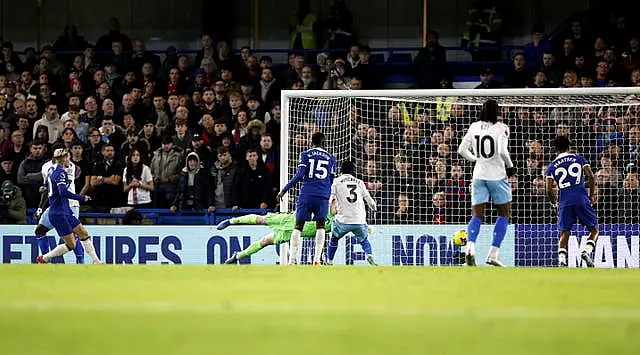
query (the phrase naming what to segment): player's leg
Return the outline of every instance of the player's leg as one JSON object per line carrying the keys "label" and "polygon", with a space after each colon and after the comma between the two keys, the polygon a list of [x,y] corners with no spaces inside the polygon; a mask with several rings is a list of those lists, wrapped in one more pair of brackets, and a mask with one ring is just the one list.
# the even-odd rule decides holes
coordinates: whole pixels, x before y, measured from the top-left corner
{"label": "player's leg", "polygon": [[[85,262],[84,256],[85,256],[84,248],[78,237],[76,235],[76,247],[74,248],[74,252],[76,259],[76,263],[79,264],[84,264]],[[75,218],[79,220],[80,212],[80,207],[78,206],[72,206],[71,208],[73,214]]]}
{"label": "player's leg", "polygon": [[92,264],[102,264],[101,260],[99,259],[97,255],[93,244],[88,233],[82,224],[74,217],[70,217],[70,223],[73,227],[73,232],[78,236],[81,243],[84,248],[85,252],[89,255],[92,260]]}
{"label": "player's leg", "polygon": [[222,230],[226,228],[231,225],[260,225],[265,224],[265,217],[255,214],[250,214],[228,219],[221,222],[217,225],[217,230]]}
{"label": "player's leg", "polygon": [[572,228],[576,219],[575,212],[573,206],[569,205],[569,206],[560,207],[558,210],[558,221],[557,226],[559,233],[558,263],[560,267],[567,267],[568,246],[568,242]]}
{"label": "player's leg", "polygon": [[371,245],[368,240],[368,227],[365,223],[361,225],[354,225],[351,231],[353,232],[358,242],[361,246],[365,254],[367,262],[371,265],[375,266],[377,265],[374,260]]}
{"label": "player's leg", "polygon": [[254,254],[261,250],[267,246],[274,244],[274,233],[272,232],[263,237],[259,240],[252,243],[246,248],[239,252],[235,253],[229,258],[225,262],[225,264],[235,264],[239,260]]}
{"label": "player's leg", "polygon": [[331,230],[331,236],[328,244],[327,253],[327,259],[326,261],[328,265],[333,265],[333,260],[337,251],[338,247],[338,243],[341,238],[347,233],[345,230],[345,225],[341,223],[334,219]]}
{"label": "player's leg", "polygon": [[324,249],[326,233],[325,230],[325,223],[329,210],[329,200],[318,200],[316,203],[315,208],[313,212],[316,224],[315,245],[314,255],[313,262],[314,265],[320,265],[322,258],[322,253]]}
{"label": "player's leg", "polygon": [[498,217],[494,226],[492,242],[486,262],[486,264],[503,267],[504,265],[499,259],[499,250],[506,235],[511,214],[511,204],[512,196],[510,184],[506,178],[502,180],[492,181],[488,181],[487,184],[493,202],[496,207],[498,213]]}
{"label": "player's leg", "polygon": [[46,237],[46,235],[53,227],[49,219],[49,209],[47,208],[42,214],[39,220],[39,223],[35,229],[34,233],[38,242],[39,249],[42,256],[47,253],[52,249],[49,242],[49,238]]}
{"label": "player's leg", "polygon": [[489,200],[489,191],[485,180],[480,180],[474,179],[472,182],[472,217],[470,220],[467,228],[468,240],[466,247],[465,257],[467,265],[472,266],[476,266],[475,257],[475,244],[480,231],[484,216],[485,205]]}
{"label": "player's leg", "polygon": [[581,257],[588,267],[594,267],[595,265],[591,256],[599,236],[599,231],[597,217],[593,207],[589,204],[579,206],[575,206],[577,218],[580,223],[586,226],[590,234],[586,244],[585,248],[581,253]]}
{"label": "player's leg", "polygon": [[75,248],[75,238],[73,234],[73,230],[71,226],[68,222],[65,216],[55,216],[51,215],[50,220],[56,231],[61,237],[63,239],[64,243],[57,245],[54,249],[47,253],[43,255],[37,256],[37,262],[42,264],[47,263],[53,258],[61,256]]}
{"label": "player's leg", "polygon": [[297,252],[299,248],[302,231],[304,227],[305,222],[311,220],[311,211],[306,204],[298,203],[296,207],[295,222],[294,229],[291,234],[290,245],[290,251],[289,262],[288,264],[292,265],[296,263]]}

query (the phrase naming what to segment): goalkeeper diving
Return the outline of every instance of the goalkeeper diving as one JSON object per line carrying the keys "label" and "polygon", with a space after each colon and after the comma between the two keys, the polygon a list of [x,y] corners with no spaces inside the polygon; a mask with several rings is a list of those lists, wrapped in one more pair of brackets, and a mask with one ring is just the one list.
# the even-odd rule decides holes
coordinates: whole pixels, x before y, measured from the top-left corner
{"label": "goalkeeper diving", "polygon": [[[241,259],[253,255],[269,245],[277,245],[289,242],[294,229],[295,229],[296,219],[295,213],[268,213],[265,215],[250,214],[232,218],[225,220],[218,224],[217,229],[221,230],[233,225],[266,225],[274,231],[264,236],[259,240],[252,243],[244,250],[235,253],[225,261],[225,264],[232,264],[236,263]],[[316,221],[309,221],[304,224],[301,235],[302,238],[316,238]],[[325,230],[331,230],[334,215],[329,213],[325,221]],[[283,258],[281,254],[281,264],[286,263],[288,259],[288,255]],[[288,249],[289,248],[281,248],[281,253],[288,254]]]}

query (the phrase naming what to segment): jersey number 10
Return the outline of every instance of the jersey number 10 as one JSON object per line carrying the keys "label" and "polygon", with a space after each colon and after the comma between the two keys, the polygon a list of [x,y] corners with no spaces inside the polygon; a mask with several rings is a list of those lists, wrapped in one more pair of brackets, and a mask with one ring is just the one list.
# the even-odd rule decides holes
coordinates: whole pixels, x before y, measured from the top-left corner
{"label": "jersey number 10", "polygon": [[474,136],[476,144],[476,154],[481,156],[483,158],[488,159],[494,156],[496,152],[495,141],[490,135],[482,136],[477,135]]}
{"label": "jersey number 10", "polygon": [[310,166],[308,176],[310,178],[316,178],[322,180],[328,178],[328,173],[327,166],[329,165],[329,161],[323,160],[309,159]]}

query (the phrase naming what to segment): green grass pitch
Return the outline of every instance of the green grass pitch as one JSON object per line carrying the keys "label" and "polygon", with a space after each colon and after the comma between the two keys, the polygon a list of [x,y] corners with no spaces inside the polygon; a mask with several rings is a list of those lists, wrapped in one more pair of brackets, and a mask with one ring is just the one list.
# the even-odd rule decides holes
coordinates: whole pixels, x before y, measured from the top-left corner
{"label": "green grass pitch", "polygon": [[385,267],[294,267],[127,265],[110,266],[40,265],[1,265],[0,270],[0,354],[56,354],[314,354],[422,354],[638,354],[640,346],[640,273],[636,270],[588,270],[584,269]]}

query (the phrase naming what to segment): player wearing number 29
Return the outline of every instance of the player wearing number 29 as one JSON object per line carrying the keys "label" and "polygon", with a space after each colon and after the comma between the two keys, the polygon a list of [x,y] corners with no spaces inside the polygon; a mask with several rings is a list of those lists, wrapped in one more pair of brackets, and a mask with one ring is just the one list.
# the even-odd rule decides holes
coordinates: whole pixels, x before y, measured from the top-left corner
{"label": "player wearing number 29", "polygon": [[[567,246],[571,230],[576,220],[587,227],[590,234],[585,248],[581,253],[581,257],[588,267],[595,267],[590,255],[594,248],[599,234],[596,214],[591,204],[596,202],[596,195],[594,175],[587,160],[580,155],[569,153],[570,141],[566,136],[558,136],[555,141],[555,148],[558,155],[548,166],[546,173],[547,182],[546,187],[547,193],[558,213],[558,229],[560,233],[558,256],[559,266],[567,266]],[[588,195],[585,185],[584,175],[587,176],[590,193]],[[554,188],[554,182],[558,184],[559,199]]]}
{"label": "player wearing number 29", "polygon": [[101,263],[97,256],[93,245],[86,230],[77,218],[74,216],[69,203],[69,199],[73,199],[81,201],[88,201],[89,197],[70,192],[67,188],[69,185],[69,178],[65,170],[70,165],[69,154],[66,149],[55,149],[53,157],[53,169],[49,174],[47,180],[47,186],[49,193],[50,206],[49,209],[49,221],[64,242],[46,254],[37,257],[37,263],[47,263],[51,258],[63,255],[69,251],[74,250],[76,241],[75,240],[74,233],[78,236],[87,254],[91,257],[94,264]]}
{"label": "player wearing number 29", "polygon": [[486,263],[495,266],[505,266],[498,258],[499,249],[506,234],[510,215],[510,203],[512,199],[512,192],[507,178],[515,174],[515,169],[508,150],[509,132],[508,126],[498,120],[499,107],[496,101],[489,99],[483,105],[479,120],[471,124],[458,149],[458,153],[466,159],[475,163],[472,182],[472,217],[467,228],[468,240],[465,256],[467,265],[475,267],[475,245],[484,216],[485,205],[491,200],[497,209],[499,217],[497,218],[493,233],[493,239]]}
{"label": "player wearing number 29", "polygon": [[323,149],[325,142],[325,135],[321,132],[317,132],[312,135],[312,148],[302,152],[300,156],[300,161],[295,175],[278,194],[277,199],[281,200],[283,195],[297,183],[301,180],[301,184],[296,207],[296,225],[291,237],[291,250],[289,264],[294,264],[300,242],[300,238],[305,222],[313,220],[316,222],[316,229],[314,265],[319,265],[324,244],[325,236],[324,224],[328,213],[330,193],[336,170],[336,160],[334,156]]}
{"label": "player wearing number 29", "polygon": [[339,239],[350,232],[354,234],[358,243],[362,246],[369,264],[375,265],[372,253],[372,249],[368,239],[368,226],[366,222],[366,216],[365,201],[371,210],[376,211],[376,203],[370,195],[363,181],[355,177],[355,164],[350,161],[344,161],[341,166],[341,175],[335,179],[332,185],[330,198],[331,204],[331,212],[335,214],[335,217],[332,228],[331,238],[328,245],[327,258],[327,263],[331,265],[337,249]]}

